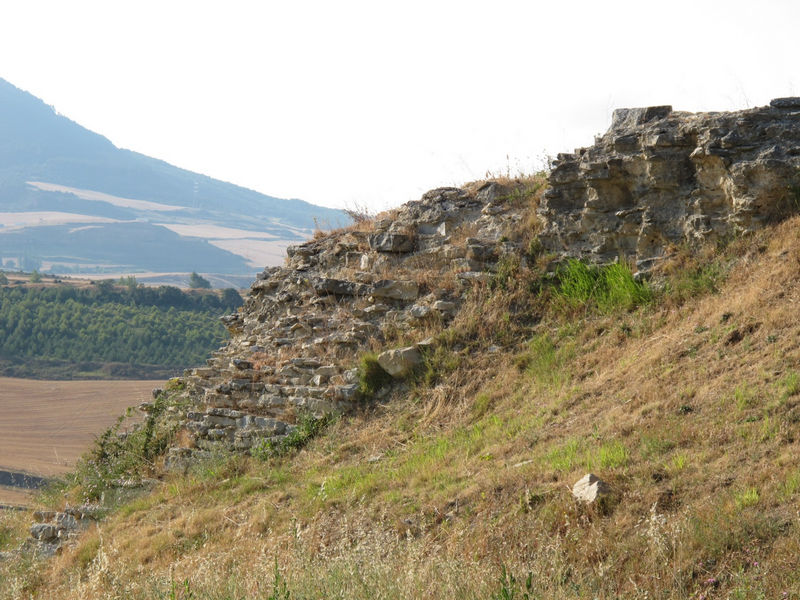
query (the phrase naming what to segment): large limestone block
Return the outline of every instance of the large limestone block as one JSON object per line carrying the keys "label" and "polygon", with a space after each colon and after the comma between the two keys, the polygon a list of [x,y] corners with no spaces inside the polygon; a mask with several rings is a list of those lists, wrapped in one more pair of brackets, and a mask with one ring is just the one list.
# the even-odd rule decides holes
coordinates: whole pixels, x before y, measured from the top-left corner
{"label": "large limestone block", "polygon": [[369,236],[369,244],[371,249],[381,252],[403,253],[410,252],[414,249],[414,240],[410,235],[399,233],[377,233]]}
{"label": "large limestone block", "polygon": [[372,297],[387,298],[405,301],[411,301],[417,299],[419,292],[419,287],[416,282],[408,280],[382,280],[375,283],[372,292]]}
{"label": "large limestone block", "polygon": [[330,294],[342,296],[357,296],[366,295],[370,290],[368,286],[355,282],[323,277],[315,277],[310,281],[315,292],[319,295]]}
{"label": "large limestone block", "polygon": [[539,211],[544,223],[539,238],[544,250],[562,258],[578,258],[603,265],[621,259],[634,262],[641,273],[648,272],[677,248],[722,240],[756,230],[769,222],[799,211],[791,191],[797,187],[800,164],[800,98],[778,98],[768,106],[733,112],[691,113],[673,111],[667,106],[615,110],[610,129],[589,147],[557,155]]}
{"label": "large limestone block", "polygon": [[422,356],[419,350],[415,346],[385,351],[379,355],[377,359],[380,366],[393,377],[400,378],[406,375],[422,362]]}
{"label": "large limestone block", "polygon": [[54,525],[42,523],[38,523],[31,526],[30,534],[33,538],[41,541],[50,542],[58,539],[58,529]]}

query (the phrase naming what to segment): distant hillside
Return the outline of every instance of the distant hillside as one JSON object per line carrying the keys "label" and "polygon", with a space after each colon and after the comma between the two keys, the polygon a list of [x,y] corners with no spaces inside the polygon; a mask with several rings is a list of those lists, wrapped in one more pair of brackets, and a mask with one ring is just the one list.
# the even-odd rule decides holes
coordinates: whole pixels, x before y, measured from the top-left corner
{"label": "distant hillside", "polygon": [[267,264],[279,264],[285,247],[310,236],[316,226],[335,226],[348,220],[341,211],[315,206],[303,201],[276,198],[169,165],[162,161],[116,147],[107,139],[56,113],[52,107],[0,78],[0,257],[6,266],[40,267],[65,273],[74,270],[165,271],[196,271],[226,273],[253,273]]}

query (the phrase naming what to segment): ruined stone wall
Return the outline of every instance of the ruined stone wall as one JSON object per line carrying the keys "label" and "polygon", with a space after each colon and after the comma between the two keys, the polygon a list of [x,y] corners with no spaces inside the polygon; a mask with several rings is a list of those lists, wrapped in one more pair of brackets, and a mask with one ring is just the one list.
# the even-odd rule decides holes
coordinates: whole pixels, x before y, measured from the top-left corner
{"label": "ruined stone wall", "polygon": [[[253,283],[241,312],[222,318],[231,334],[231,341],[212,356],[205,367],[193,369],[184,376],[185,395],[192,403],[184,424],[194,439],[195,449],[171,449],[170,462],[178,466],[185,455],[221,447],[247,452],[264,440],[276,440],[292,431],[297,416],[304,412],[315,415],[352,410],[360,401],[356,365],[366,351],[377,350],[384,369],[399,377],[419,358],[420,348],[424,348],[426,323],[447,323],[459,308],[465,288],[487,280],[498,261],[506,254],[519,254],[522,241],[513,237],[519,230],[520,212],[512,199],[521,197],[515,187],[489,183],[475,189],[440,188],[427,193],[418,201],[407,203],[392,214],[288,249],[287,266],[267,268]],[[414,345],[397,349],[397,339],[412,340]]]}
{"label": "ruined stone wall", "polygon": [[595,145],[557,156],[540,212],[545,224],[540,238],[546,250],[563,257],[575,257],[603,264],[622,258],[635,261],[638,270],[647,271],[674,246],[723,239],[753,230],[788,210],[795,209],[800,161],[800,98],[774,99],[769,106],[736,112],[692,113],[672,111],[670,106],[615,110],[610,130],[595,140]]}
{"label": "ruined stone wall", "polygon": [[682,113],[663,107],[615,110],[611,128],[590,147],[558,156],[536,219],[523,183],[490,183],[464,188],[438,188],[380,218],[289,248],[286,266],[266,269],[252,285],[242,311],[224,318],[232,339],[209,359],[207,366],[189,371],[182,380],[191,408],[183,420],[196,448],[173,448],[169,461],[179,465],[185,455],[221,447],[247,452],[264,440],[277,440],[291,432],[299,415],[350,411],[361,402],[356,365],[365,351],[379,352],[379,362],[388,373],[401,378],[429,346],[426,334],[432,321],[445,326],[457,313],[470,286],[486,283],[506,255],[523,261],[533,231],[541,226],[540,245],[556,258],[573,257],[604,263],[626,258],[645,273],[674,246],[724,238],[756,229],[790,207],[797,190],[800,161],[800,99],[780,99],[767,107],[731,113]]}

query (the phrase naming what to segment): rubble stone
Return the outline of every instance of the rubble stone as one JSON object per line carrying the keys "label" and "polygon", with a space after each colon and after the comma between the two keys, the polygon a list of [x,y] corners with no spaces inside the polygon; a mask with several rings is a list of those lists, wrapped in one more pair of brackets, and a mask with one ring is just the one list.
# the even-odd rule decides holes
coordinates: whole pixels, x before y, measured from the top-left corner
{"label": "rubble stone", "polygon": [[379,354],[377,360],[381,367],[388,373],[394,377],[400,378],[406,375],[422,362],[422,355],[416,346],[397,349],[389,350]]}

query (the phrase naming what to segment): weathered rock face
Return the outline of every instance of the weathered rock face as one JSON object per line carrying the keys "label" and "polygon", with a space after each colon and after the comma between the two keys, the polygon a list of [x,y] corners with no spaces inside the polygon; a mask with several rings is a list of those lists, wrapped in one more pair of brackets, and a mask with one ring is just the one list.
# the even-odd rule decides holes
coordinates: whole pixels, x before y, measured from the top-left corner
{"label": "weathered rock face", "polygon": [[771,106],[736,112],[698,113],[675,112],[668,106],[615,110],[611,128],[590,147],[578,149],[574,154],[558,154],[539,213],[546,223],[540,238],[545,249],[564,257],[574,257],[605,264],[619,258],[634,259],[639,270],[648,271],[672,246],[717,240],[753,230],[790,209],[796,209],[800,179],[800,98],[773,99]]}
{"label": "weathered rock face", "polygon": [[300,413],[322,414],[349,411],[360,404],[356,365],[362,353],[371,350],[386,350],[381,363],[393,376],[403,376],[422,360],[421,345],[397,349],[427,337],[423,329],[433,321],[446,323],[456,314],[465,290],[486,280],[502,256],[520,253],[520,242],[510,241],[521,217],[509,199],[514,189],[490,182],[477,189],[441,188],[428,192],[419,201],[407,203],[390,216],[288,249],[287,266],[268,268],[258,276],[240,313],[222,318],[233,339],[209,359],[207,366],[187,372],[183,379],[192,407],[184,417],[185,428],[193,437],[196,449],[171,449],[167,465],[182,470],[194,455],[221,447],[247,452],[267,439],[274,442],[293,431],[295,419]]}

